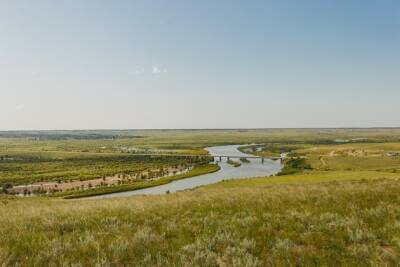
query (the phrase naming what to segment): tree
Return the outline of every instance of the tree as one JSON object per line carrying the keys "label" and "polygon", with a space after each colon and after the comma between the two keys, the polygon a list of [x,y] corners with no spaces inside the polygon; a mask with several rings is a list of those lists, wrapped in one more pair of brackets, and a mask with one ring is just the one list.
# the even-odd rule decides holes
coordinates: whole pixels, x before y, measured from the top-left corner
{"label": "tree", "polygon": [[9,190],[13,188],[13,184],[9,183],[6,183],[2,185],[2,191],[5,193],[9,193]]}

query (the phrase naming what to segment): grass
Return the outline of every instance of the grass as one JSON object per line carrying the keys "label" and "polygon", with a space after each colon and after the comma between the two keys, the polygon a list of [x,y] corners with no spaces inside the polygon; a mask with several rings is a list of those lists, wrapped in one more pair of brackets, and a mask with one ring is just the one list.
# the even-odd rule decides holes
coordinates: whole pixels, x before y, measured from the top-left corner
{"label": "grass", "polygon": [[63,197],[66,199],[70,199],[87,197],[107,194],[121,192],[132,191],[152,187],[169,183],[173,181],[179,180],[204,174],[215,172],[221,168],[218,165],[214,164],[205,165],[197,166],[189,172],[182,174],[149,181],[131,183],[127,184],[118,185],[110,187],[103,187],[97,188],[81,191],[77,191],[63,192],[54,194],[54,196],[59,197]]}
{"label": "grass", "polygon": [[[39,266],[44,265],[61,266],[79,265],[83,266],[104,265],[167,266],[282,266],[287,265],[316,266],[378,266],[394,266],[399,262],[400,248],[400,183],[394,179],[379,179],[305,184],[271,184],[265,187],[225,187],[229,182],[192,191],[166,195],[91,201],[87,200],[70,201],[38,198],[28,199],[4,199],[0,204],[0,213],[8,216],[0,216],[0,261],[5,265]],[[253,179],[241,180],[252,183]]]}
{"label": "grass", "polygon": [[244,179],[240,179],[226,180],[222,182],[207,186],[214,188],[236,188],[247,187],[251,188],[258,187],[262,187],[274,185],[297,184],[301,185],[304,184],[314,184],[328,182],[336,182],[351,181],[366,180],[389,179],[400,179],[400,173],[370,171],[306,171],[308,172],[281,176],[267,177]]}
{"label": "grass", "polygon": [[[106,173],[127,172],[150,165],[155,166],[176,164],[176,160],[169,161],[159,156],[141,158],[128,151],[137,148],[155,153],[204,154],[206,146],[228,144],[260,144],[262,155],[275,155],[286,151],[305,160],[299,166],[311,165],[312,169],[295,167],[297,174],[260,178],[229,180],[187,191],[162,195],[98,200],[69,200],[53,197],[19,198],[0,194],[0,263],[5,266],[251,266],[397,266],[400,261],[400,158],[386,156],[389,151],[400,151],[400,129],[274,129],[269,130],[193,130],[143,131],[96,131],[48,133],[0,133],[0,159],[0,180],[20,183],[27,181],[68,177],[79,175],[102,175]],[[72,192],[58,196],[74,198],[111,192],[138,189],[188,177],[188,174],[127,185]],[[189,175],[194,175],[217,170],[218,166],[209,165],[195,168]],[[357,139],[351,143],[335,144],[335,139],[350,140]],[[136,165],[130,164],[136,158]],[[21,160],[10,161],[13,157]]]}
{"label": "grass", "polygon": [[358,144],[327,145],[319,146],[313,146],[306,149],[301,149],[296,152],[306,155],[308,164],[309,162],[313,169],[330,171],[331,170],[376,170],[387,171],[400,170],[400,157],[391,157],[387,156],[387,153],[393,151],[400,151],[400,143],[362,143]]}

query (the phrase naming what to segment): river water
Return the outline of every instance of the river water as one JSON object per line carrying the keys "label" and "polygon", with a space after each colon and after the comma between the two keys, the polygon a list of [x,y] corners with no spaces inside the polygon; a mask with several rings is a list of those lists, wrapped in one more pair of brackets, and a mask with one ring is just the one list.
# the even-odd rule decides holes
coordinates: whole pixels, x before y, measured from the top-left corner
{"label": "river water", "polygon": [[[168,191],[172,193],[173,192],[194,188],[199,186],[211,184],[219,182],[223,180],[254,177],[269,176],[276,174],[281,170],[282,166],[279,160],[273,160],[265,159],[264,163],[262,163],[261,158],[255,158],[249,159],[250,163],[244,163],[239,167],[234,167],[226,162],[226,158],[223,158],[222,162],[219,162],[219,158],[215,158],[221,168],[218,172],[206,174],[180,180],[174,181],[168,184],[153,187],[149,188],[131,191],[114,193],[91,197],[91,199],[98,198],[105,198],[124,197],[138,195],[148,195],[163,194]],[[226,146],[218,146],[205,148],[213,156],[223,155],[230,156],[236,156],[240,157],[253,156],[248,154],[243,153],[238,150],[239,145],[228,145]],[[235,161],[239,161],[239,159],[234,159]]]}

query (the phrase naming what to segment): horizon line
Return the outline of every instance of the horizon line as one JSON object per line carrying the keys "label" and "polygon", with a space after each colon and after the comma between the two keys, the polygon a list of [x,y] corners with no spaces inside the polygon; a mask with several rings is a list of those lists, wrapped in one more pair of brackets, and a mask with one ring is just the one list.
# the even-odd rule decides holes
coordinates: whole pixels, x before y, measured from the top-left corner
{"label": "horizon line", "polygon": [[0,132],[23,132],[40,131],[44,132],[59,131],[196,131],[203,130],[203,131],[207,130],[211,131],[216,130],[214,131],[223,130],[292,130],[297,130],[295,129],[302,130],[331,130],[338,129],[336,130],[367,129],[400,129],[400,126],[372,126],[368,127],[265,127],[235,128],[99,128],[83,129],[85,128],[79,129],[28,129],[0,130]]}

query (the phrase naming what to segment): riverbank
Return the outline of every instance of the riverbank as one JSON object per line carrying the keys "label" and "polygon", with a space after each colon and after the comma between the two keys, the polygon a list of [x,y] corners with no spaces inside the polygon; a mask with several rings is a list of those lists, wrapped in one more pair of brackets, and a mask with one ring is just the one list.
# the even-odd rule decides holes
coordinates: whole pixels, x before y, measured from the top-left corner
{"label": "riverbank", "polygon": [[153,187],[170,183],[174,181],[197,176],[210,173],[216,172],[220,170],[219,166],[215,164],[208,164],[194,167],[193,169],[185,173],[177,175],[171,176],[149,181],[138,182],[127,184],[118,185],[110,187],[103,187],[97,188],[81,191],[63,192],[57,193],[51,196],[62,197],[66,199],[70,199],[91,197],[122,192],[133,191]]}
{"label": "riverbank", "polygon": [[206,185],[218,183],[223,180],[256,177],[264,177],[278,174],[282,167],[280,161],[267,160],[263,161],[257,158],[253,158],[249,159],[249,162],[239,167],[230,164],[224,160],[220,160],[218,155],[228,155],[238,157],[244,157],[249,156],[237,150],[240,145],[229,145],[225,146],[217,146],[204,148],[209,152],[210,156],[216,157],[216,163],[221,167],[220,171],[201,175],[185,179],[181,179],[170,183],[132,191],[128,191],[106,194],[97,196],[93,196],[93,198],[104,198],[127,197],[135,195],[150,195],[165,194],[167,191],[171,193],[195,188]]}
{"label": "riverbank", "polygon": [[118,185],[137,182],[140,181],[147,181],[161,179],[161,178],[179,175],[186,173],[193,169],[193,166],[178,165],[169,167],[149,169],[138,172],[134,174],[118,174],[111,176],[106,176],[102,178],[83,180],[76,180],[53,182],[44,182],[15,186],[7,190],[7,193],[15,195],[22,195],[26,196],[33,195],[40,195],[76,191],[88,190],[99,187],[114,187]]}

